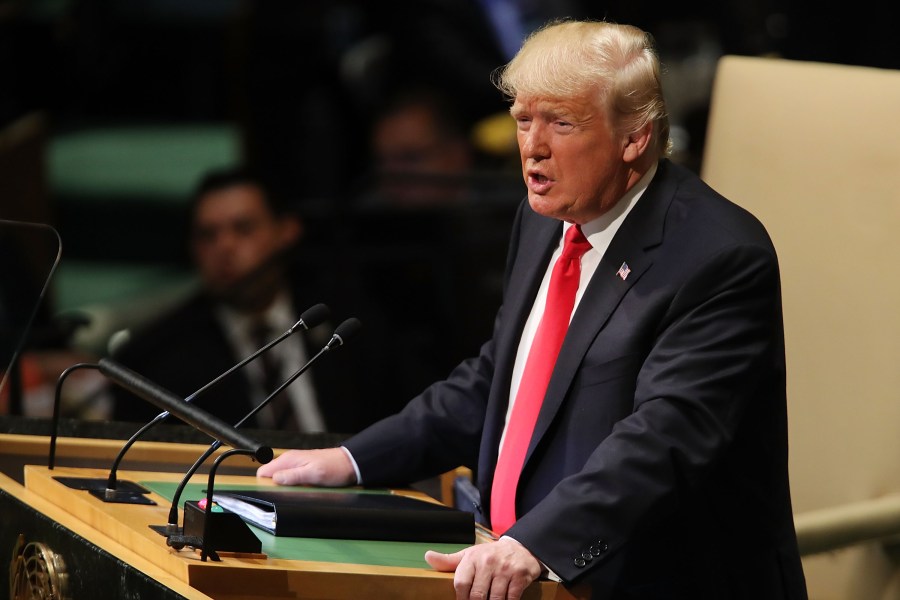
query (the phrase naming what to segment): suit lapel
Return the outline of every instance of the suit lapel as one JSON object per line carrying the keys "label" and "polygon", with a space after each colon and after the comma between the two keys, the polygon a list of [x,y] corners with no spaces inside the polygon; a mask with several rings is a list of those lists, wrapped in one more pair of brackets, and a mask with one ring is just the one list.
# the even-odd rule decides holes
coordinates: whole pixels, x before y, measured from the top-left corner
{"label": "suit lapel", "polygon": [[523,252],[522,268],[515,270],[508,286],[504,308],[505,316],[513,326],[505,328],[505,333],[508,338],[500,341],[499,347],[503,349],[503,356],[498,360],[511,371],[521,332],[530,313],[537,292],[546,271],[547,265],[553,252],[559,244],[562,228],[562,222],[553,219],[541,218],[541,222],[535,223],[524,231],[522,236],[523,244],[528,244],[528,249]]}
{"label": "suit lapel", "polygon": [[[663,161],[656,177],[623,223],[597,267],[576,310],[555,366],[526,457],[526,463],[558,412],[589,348],[627,292],[652,265],[654,249],[662,242],[664,221],[674,192],[674,186],[668,176],[667,162]],[[619,270],[624,264],[630,270],[625,277],[619,276]]]}

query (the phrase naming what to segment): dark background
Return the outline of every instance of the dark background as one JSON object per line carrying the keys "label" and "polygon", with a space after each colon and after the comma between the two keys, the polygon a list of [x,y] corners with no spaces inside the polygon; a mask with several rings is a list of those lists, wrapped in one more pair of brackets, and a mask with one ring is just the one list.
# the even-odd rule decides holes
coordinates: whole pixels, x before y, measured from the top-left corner
{"label": "dark background", "polygon": [[[453,101],[468,128],[507,108],[490,82],[490,73],[505,62],[479,3],[456,0],[366,1],[110,0],[0,1],[0,130],[8,133],[0,142],[0,217],[45,222],[57,227],[64,242],[63,265],[164,265],[187,270],[185,204],[137,190],[130,199],[67,189],[55,183],[46,156],[64,135],[123,125],[228,125],[238,133],[240,160],[258,168],[272,188],[299,208],[307,222],[307,235],[296,258],[298,276],[311,269],[325,274],[330,291],[382,315],[399,341],[414,352],[403,394],[437,378],[486,339],[499,299],[507,232],[514,207],[523,194],[515,158],[483,152],[471,177],[479,199],[463,206],[406,211],[361,209],[356,201],[372,181],[367,132],[380,102],[398,87],[413,82],[433,86]],[[884,3],[823,4],[805,0],[546,2],[531,0],[538,22],[554,16],[606,19],[638,25],[655,35],[666,71],[664,84],[670,103],[676,146],[674,159],[697,171],[702,160],[709,91],[716,59],[725,54],[767,56],[895,69],[900,67],[900,44]],[[11,148],[9,131],[37,116],[28,144]],[[50,298],[47,313],[74,307],[61,291]],[[103,297],[101,284],[93,283],[79,295]]]}

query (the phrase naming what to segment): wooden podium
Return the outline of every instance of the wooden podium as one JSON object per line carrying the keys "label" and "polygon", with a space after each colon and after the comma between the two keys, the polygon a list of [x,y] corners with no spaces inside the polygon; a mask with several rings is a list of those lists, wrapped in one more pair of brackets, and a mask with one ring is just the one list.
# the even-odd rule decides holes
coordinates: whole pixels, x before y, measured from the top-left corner
{"label": "wooden podium", "polygon": [[[0,514],[4,515],[0,535],[0,551],[13,558],[5,588],[14,579],[17,553],[20,567],[27,562],[36,570],[30,576],[62,587],[66,598],[99,597],[137,597],[154,600],[175,598],[229,600],[322,598],[326,599],[389,598],[394,599],[453,598],[452,574],[435,572],[420,558],[401,566],[382,564],[383,550],[373,551],[381,556],[376,562],[366,560],[366,553],[347,540],[327,540],[328,556],[308,555],[301,559],[279,557],[272,553],[242,556],[221,553],[222,562],[202,561],[200,552],[187,547],[178,551],[166,545],[166,538],[149,527],[167,523],[170,501],[153,491],[148,496],[156,505],[105,503],[85,491],[70,488],[54,478],[66,476],[104,478],[109,474],[106,468],[59,466],[53,469],[32,464],[23,466],[23,483],[5,475],[0,475]],[[161,444],[157,446],[135,445],[149,462],[174,463],[173,457],[189,456],[181,468],[164,471],[119,471],[119,481],[177,483],[190,462],[204,451],[206,446],[189,444]],[[576,597],[558,583],[543,581],[534,583],[523,596],[528,599],[572,599]],[[215,488],[238,484],[273,485],[270,480],[248,475],[216,475]],[[87,454],[102,455],[107,444],[112,459],[122,442],[114,440],[80,440]],[[0,453],[5,454],[19,441],[0,434]],[[208,475],[196,474],[190,482],[205,487]],[[315,540],[311,552],[322,548],[323,540]]]}

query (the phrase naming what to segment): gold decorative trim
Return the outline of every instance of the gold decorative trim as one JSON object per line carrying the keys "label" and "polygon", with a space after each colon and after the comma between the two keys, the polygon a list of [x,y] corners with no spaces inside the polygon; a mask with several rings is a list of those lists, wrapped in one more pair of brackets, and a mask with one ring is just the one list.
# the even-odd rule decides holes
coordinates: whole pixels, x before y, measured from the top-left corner
{"label": "gold decorative trim", "polygon": [[44,543],[36,542],[26,543],[24,534],[19,534],[10,564],[10,590],[9,599],[14,600],[30,600],[38,598],[44,600],[68,600],[67,592],[68,576],[63,558]]}

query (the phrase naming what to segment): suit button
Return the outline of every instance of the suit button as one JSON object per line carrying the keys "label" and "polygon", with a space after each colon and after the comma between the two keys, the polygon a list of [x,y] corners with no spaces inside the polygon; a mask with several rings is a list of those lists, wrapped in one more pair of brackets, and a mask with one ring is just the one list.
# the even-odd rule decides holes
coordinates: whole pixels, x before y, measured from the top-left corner
{"label": "suit button", "polygon": [[586,562],[583,558],[579,557],[574,560],[574,565],[579,568],[582,568],[586,566]]}
{"label": "suit button", "polygon": [[589,551],[583,551],[582,554],[582,558],[586,561],[590,562],[594,558],[593,554]]}
{"label": "suit button", "polygon": [[608,550],[608,544],[602,540],[597,543],[591,546],[590,549],[591,554],[595,557],[599,556]]}

